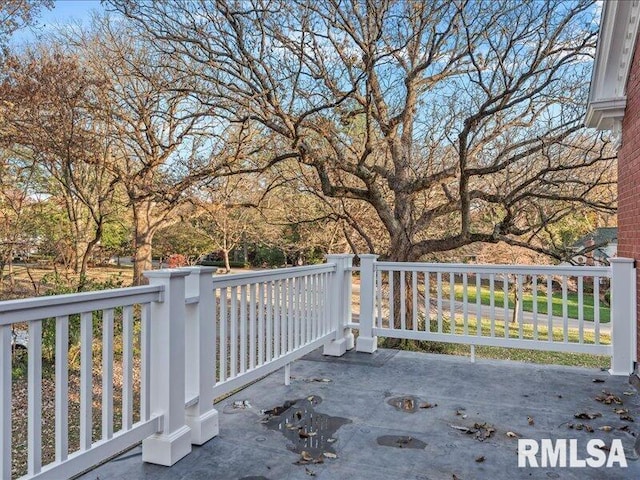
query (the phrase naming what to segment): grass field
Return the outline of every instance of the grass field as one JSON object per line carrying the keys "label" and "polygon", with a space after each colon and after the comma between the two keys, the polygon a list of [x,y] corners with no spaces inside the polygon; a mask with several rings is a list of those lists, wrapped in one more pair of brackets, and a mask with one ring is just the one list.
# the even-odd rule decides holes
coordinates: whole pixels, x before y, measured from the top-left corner
{"label": "grass field", "polygon": [[[573,292],[567,292],[567,314],[569,318],[579,319],[579,305],[578,294]],[[583,310],[584,320],[589,321],[594,321],[594,299],[593,295],[585,293],[583,296]],[[552,314],[555,316],[563,316],[562,292],[552,292]],[[548,309],[546,293],[539,293],[537,297],[538,314],[547,314]],[[533,295],[530,293],[524,293],[522,302],[524,311],[533,312]],[[600,316],[599,321],[607,324],[610,320],[610,307],[604,306],[601,301],[599,309]],[[494,293],[494,300],[496,307],[503,307],[504,303],[504,291],[496,289]],[[482,305],[490,305],[490,292],[488,288],[481,288],[480,293],[480,300]],[[467,290],[469,303],[475,304],[477,292],[475,286],[468,286]],[[463,300],[463,285],[455,285],[455,298],[459,301]],[[513,295],[509,295],[509,308],[514,308],[514,304]],[[449,293],[448,286],[443,287],[443,293],[448,298]]]}

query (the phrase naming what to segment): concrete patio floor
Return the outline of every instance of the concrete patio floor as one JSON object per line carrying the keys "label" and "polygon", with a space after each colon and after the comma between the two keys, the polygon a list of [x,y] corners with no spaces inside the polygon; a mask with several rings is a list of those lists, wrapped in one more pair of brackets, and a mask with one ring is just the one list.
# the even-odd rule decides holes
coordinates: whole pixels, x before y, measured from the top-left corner
{"label": "concrete patio floor", "polygon": [[[418,480],[521,479],[640,479],[640,464],[635,433],[640,431],[640,399],[625,377],[611,377],[601,370],[555,366],[544,366],[504,361],[479,360],[472,364],[468,358],[387,350],[381,350],[373,354],[350,352],[341,358],[324,357],[317,351],[291,365],[291,386],[285,386],[282,372],[276,372],[216,405],[220,413],[220,435],[201,447],[194,447],[193,452],[170,468],[142,463],[141,448],[137,447],[81,477],[88,480],[127,479],[334,479],[414,479]],[[327,439],[337,458],[322,457],[322,464],[297,465],[302,456],[287,449],[293,445],[281,431],[268,429],[263,412],[291,400],[311,398],[316,412],[350,420]],[[593,468],[518,468],[517,439],[509,436],[507,431],[531,439],[578,439],[578,458],[588,458],[585,448],[587,440],[598,438],[610,446],[613,439],[621,439],[629,467]],[[495,431],[484,440],[451,426],[473,428],[476,423],[490,425]],[[594,400],[605,389],[621,399],[624,405],[606,404]],[[400,405],[416,407],[413,413],[394,407],[388,400],[411,396],[415,404],[399,401]],[[623,421],[614,408],[625,408],[636,422]],[[599,417],[589,420],[573,418],[576,413],[600,413]],[[297,404],[281,415],[295,419]],[[593,427],[593,432],[574,429],[579,423]],[[408,448],[417,440],[424,442],[421,448]],[[377,442],[384,436],[388,437],[388,447]],[[612,427],[611,431],[598,430],[604,425]],[[602,379],[605,383],[594,383],[593,379]],[[626,426],[627,432],[617,429]]]}

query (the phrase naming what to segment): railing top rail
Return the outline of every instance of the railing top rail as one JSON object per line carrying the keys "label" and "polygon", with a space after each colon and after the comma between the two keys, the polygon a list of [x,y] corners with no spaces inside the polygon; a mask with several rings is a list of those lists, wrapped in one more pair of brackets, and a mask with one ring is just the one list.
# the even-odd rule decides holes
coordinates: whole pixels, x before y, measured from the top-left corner
{"label": "railing top rail", "polygon": [[0,325],[5,325],[20,322],[93,311],[105,308],[111,308],[139,303],[146,303],[159,300],[164,287],[159,285],[130,287],[98,291],[66,294],[2,301],[0,303]]}
{"label": "railing top rail", "polygon": [[492,264],[464,264],[442,263],[430,263],[386,262],[376,262],[376,270],[421,271],[451,273],[500,274],[545,275],[593,276],[611,277],[611,267],[603,266],[582,266],[560,265],[549,266],[547,265],[514,265]]}
{"label": "railing top rail", "polygon": [[312,274],[327,273],[331,273],[336,271],[336,265],[332,263],[326,263],[326,264],[292,267],[251,272],[231,274],[227,275],[213,275],[214,287],[218,288],[230,286],[235,286],[250,283],[257,283],[263,281],[270,281],[291,278],[301,277]]}

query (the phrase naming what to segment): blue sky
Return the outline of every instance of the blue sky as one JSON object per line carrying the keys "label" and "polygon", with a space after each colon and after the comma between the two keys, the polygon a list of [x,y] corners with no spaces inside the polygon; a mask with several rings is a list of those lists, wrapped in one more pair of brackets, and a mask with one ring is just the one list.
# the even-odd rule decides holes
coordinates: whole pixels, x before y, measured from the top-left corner
{"label": "blue sky", "polygon": [[70,23],[85,22],[89,20],[92,10],[103,11],[104,7],[99,0],[55,0],[53,10],[42,10],[40,15],[34,25],[15,33],[11,42],[17,45],[32,41],[40,35],[46,33],[57,26]]}

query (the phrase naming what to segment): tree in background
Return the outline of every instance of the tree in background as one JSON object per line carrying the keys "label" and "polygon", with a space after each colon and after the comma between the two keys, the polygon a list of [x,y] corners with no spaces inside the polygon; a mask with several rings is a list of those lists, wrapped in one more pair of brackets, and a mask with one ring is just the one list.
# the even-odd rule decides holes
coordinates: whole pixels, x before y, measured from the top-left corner
{"label": "tree in background", "polygon": [[207,86],[231,122],[249,119],[276,136],[305,168],[315,173],[319,190],[326,197],[367,203],[378,217],[371,227],[350,216],[367,237],[386,236],[385,256],[396,261],[414,261],[430,253],[447,251],[477,242],[520,244],[557,256],[544,247],[544,227],[567,216],[578,206],[611,213],[616,205],[612,185],[605,175],[614,165],[614,153],[592,133],[581,128],[596,33],[593,0],[522,2],[414,2],[392,1],[369,2],[245,1],[164,1],[144,3],[109,0],[118,10],[136,21],[152,37],[158,51],[179,57]]}
{"label": "tree in background", "polygon": [[115,195],[118,179],[108,167],[110,151],[105,125],[96,113],[105,82],[84,67],[75,55],[63,53],[61,46],[40,46],[19,56],[10,56],[7,60],[4,79],[0,85],[1,108],[5,128],[0,136],[2,144],[38,173],[40,193],[62,199],[62,206],[68,217],[73,248],[69,265],[81,276],[80,291],[92,255],[101,238],[104,226],[115,210]]}

